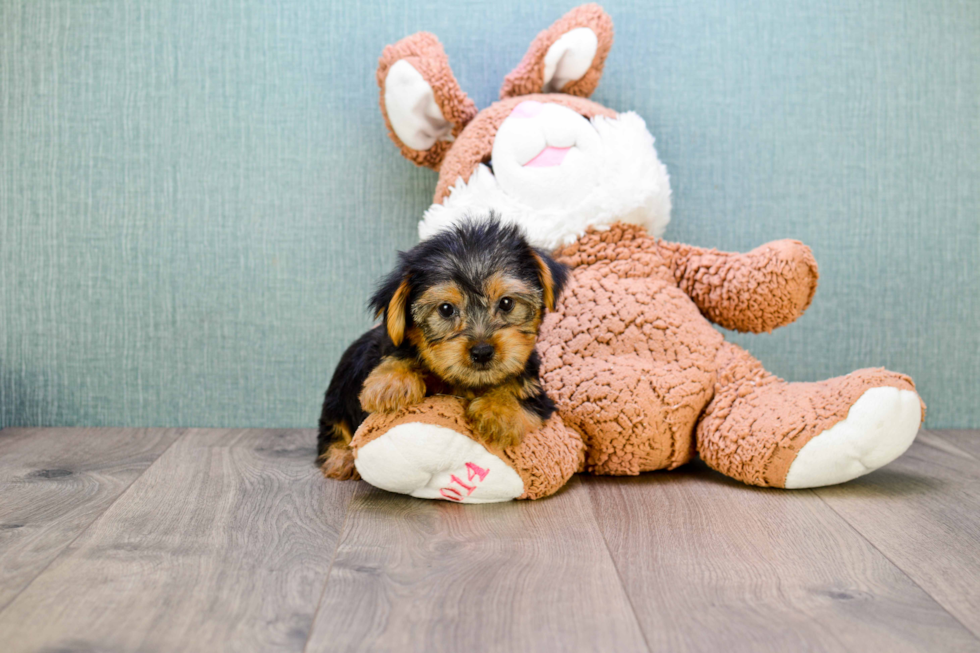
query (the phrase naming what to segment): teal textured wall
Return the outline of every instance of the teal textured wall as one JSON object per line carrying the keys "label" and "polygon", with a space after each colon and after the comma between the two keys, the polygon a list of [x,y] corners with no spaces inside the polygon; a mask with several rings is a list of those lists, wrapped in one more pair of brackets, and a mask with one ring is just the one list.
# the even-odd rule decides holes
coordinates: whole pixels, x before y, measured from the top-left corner
{"label": "teal textured wall", "polygon": [[[347,342],[370,324],[362,305],[373,282],[416,237],[416,221],[429,202],[436,175],[402,160],[384,134],[373,74],[382,46],[423,28],[441,36],[462,87],[483,107],[536,34],[573,5],[569,1],[292,0],[0,0],[0,425],[154,425],[313,426],[333,366]],[[595,99],[618,110],[634,109],[646,119],[672,176],[676,211],[666,238],[741,251],[775,238],[796,237],[812,246],[823,273],[814,304],[800,322],[766,336],[736,336],[776,373],[791,380],[814,380],[878,364],[913,375],[928,406],[928,426],[980,427],[980,3],[970,0],[886,0],[831,3],[815,0],[611,0],[604,4],[616,23],[616,40]]]}

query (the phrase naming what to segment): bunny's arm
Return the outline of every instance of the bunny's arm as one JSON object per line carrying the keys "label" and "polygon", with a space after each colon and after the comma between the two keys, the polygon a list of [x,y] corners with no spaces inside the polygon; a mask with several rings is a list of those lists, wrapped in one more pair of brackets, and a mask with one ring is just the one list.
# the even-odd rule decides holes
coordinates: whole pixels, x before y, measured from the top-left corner
{"label": "bunny's arm", "polygon": [[808,246],[794,240],[779,240],[762,245],[746,253],[730,253],[682,244],[659,241],[658,246],[671,268],[678,286],[696,303],[703,315],[720,326],[742,332],[762,333],[792,323],[809,307],[817,287],[818,273],[816,262]]}

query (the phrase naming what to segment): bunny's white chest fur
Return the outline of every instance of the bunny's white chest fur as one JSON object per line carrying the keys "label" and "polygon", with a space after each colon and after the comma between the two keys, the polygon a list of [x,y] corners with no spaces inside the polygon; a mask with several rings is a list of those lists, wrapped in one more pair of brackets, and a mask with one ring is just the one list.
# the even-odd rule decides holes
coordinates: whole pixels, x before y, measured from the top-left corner
{"label": "bunny's white chest fur", "polygon": [[549,251],[573,242],[590,227],[601,228],[619,222],[643,225],[653,236],[660,236],[670,219],[671,193],[667,171],[657,156],[653,139],[641,117],[631,111],[614,118],[597,117],[589,121],[563,106],[526,103],[535,106],[519,107],[499,128],[493,150],[493,170],[481,163],[467,181],[458,178],[444,202],[430,206],[420,223],[418,232],[423,239],[468,217],[482,217],[493,209],[503,220],[521,225],[532,243]]}

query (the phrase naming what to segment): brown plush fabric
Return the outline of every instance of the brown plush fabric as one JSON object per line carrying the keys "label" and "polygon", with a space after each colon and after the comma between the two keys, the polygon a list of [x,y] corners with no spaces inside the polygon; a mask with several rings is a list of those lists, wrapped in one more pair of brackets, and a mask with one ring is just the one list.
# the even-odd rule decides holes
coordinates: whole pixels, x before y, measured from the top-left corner
{"label": "brown plush fabric", "polygon": [[[524,484],[525,492],[519,499],[536,499],[552,494],[562,487],[573,474],[582,470],[584,458],[584,445],[578,434],[564,427],[560,417],[555,415],[540,429],[527,434],[521,444],[514,447],[501,448],[492,444],[484,444],[488,451],[501,459],[518,473]],[[372,414],[361,426],[355,434],[351,445],[356,455],[357,450],[399,424],[410,422],[431,424],[451,429],[478,440],[467,424],[462,401],[454,397],[433,396],[420,403],[391,414]]]}
{"label": "brown plush fabric", "polygon": [[457,137],[477,112],[475,104],[461,89],[453,74],[442,45],[434,35],[421,31],[385,48],[380,58],[376,76],[380,91],[380,107],[390,137],[406,158],[420,166],[425,166],[438,170],[442,159],[453,144],[447,141],[438,141],[426,151],[415,150],[405,145],[394,132],[385,107],[385,81],[390,67],[403,58],[417,70],[432,88],[436,102],[444,118],[453,125],[452,136]]}
{"label": "brown plush fabric", "polygon": [[597,35],[598,47],[590,68],[582,78],[567,83],[560,91],[565,94],[582,97],[589,97],[597,86],[601,77],[605,61],[611,48],[613,40],[613,24],[611,19],[598,4],[586,4],[571,10],[547,29],[539,33],[522,60],[516,68],[506,76],[500,94],[501,99],[543,92],[544,82],[545,56],[550,47],[564,34],[574,29],[584,27],[590,28]]}
{"label": "brown plush fabric", "polygon": [[743,332],[763,333],[794,322],[809,306],[816,291],[818,276],[817,264],[809,248],[796,240],[781,240],[765,244],[747,253],[728,253],[675,243],[663,243],[661,249],[669,259],[679,286],[694,302],[709,320],[723,327]]}
{"label": "brown plush fabric", "polygon": [[818,274],[809,249],[795,241],[778,241],[739,255],[655,240],[639,226],[616,225],[607,231],[593,231],[558,253],[559,259],[574,268],[558,311],[545,320],[540,341],[545,389],[557,401],[564,422],[582,433],[587,445],[586,471],[608,474],[636,474],[649,470],[675,467],[691,459],[696,449],[711,467],[745,483],[782,487],[795,455],[809,439],[845,418],[851,405],[869,388],[881,386],[915,389],[909,377],[883,370],[865,370],[817,384],[788,384],[773,376],[745,351],[725,341],[703,316],[744,330],[767,331],[795,320],[811,302]]}
{"label": "brown plush fabric", "polygon": [[724,339],[705,321],[689,298],[678,288],[667,258],[663,256],[656,240],[638,226],[616,225],[607,231],[593,231],[557,253],[560,260],[573,268],[557,311],[546,318],[539,341],[545,389],[558,405],[563,421],[583,434],[587,447],[586,471],[604,474],[635,474],[653,469],[673,468],[690,460],[695,452],[693,432],[700,412],[711,398],[715,353]]}
{"label": "brown plush fabric", "polygon": [[439,203],[448,196],[450,187],[456,184],[458,178],[468,181],[477,165],[490,159],[496,134],[500,126],[518,104],[525,101],[535,101],[543,103],[555,103],[569,108],[589,119],[595,116],[600,115],[612,118],[618,115],[613,111],[589,100],[562,94],[537,94],[498,101],[482,111],[462,132],[442,162],[440,169],[440,174],[434,197],[434,203]]}
{"label": "brown plush fabric", "polygon": [[[708,465],[726,475],[752,485],[783,487],[790,466],[801,448],[815,436],[845,419],[851,407],[864,392],[873,387],[889,386],[904,390],[915,390],[915,385],[909,377],[880,368],[859,370],[848,375],[816,383],[788,383],[770,374],[750,354],[734,344],[725,343],[718,354],[714,397],[701,419],[697,433],[699,453]],[[923,419],[926,407],[922,403]]]}

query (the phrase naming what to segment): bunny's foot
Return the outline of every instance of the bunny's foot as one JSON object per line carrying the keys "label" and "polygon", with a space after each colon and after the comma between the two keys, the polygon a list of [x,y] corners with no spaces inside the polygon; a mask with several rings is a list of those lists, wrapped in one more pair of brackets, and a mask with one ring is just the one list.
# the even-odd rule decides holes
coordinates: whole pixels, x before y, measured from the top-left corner
{"label": "bunny's foot", "polygon": [[817,383],[787,383],[765,371],[760,363],[735,345],[727,344],[720,351],[715,396],[702,417],[697,430],[698,451],[708,465],[728,476],[752,485],[792,488],[818,487],[846,482],[884,466],[906,451],[918,432],[925,410],[912,382],[907,376],[881,369],[866,369]]}
{"label": "bunny's foot", "polygon": [[501,448],[480,441],[467,424],[462,401],[448,397],[430,397],[423,402],[389,415],[373,414],[360,426],[351,444],[355,452],[355,465],[362,479],[379,488],[420,498],[446,500],[459,503],[489,503],[520,499],[535,499],[553,494],[565,484],[572,474],[580,470],[584,459],[584,446],[578,434],[564,427],[559,417],[554,416],[540,429],[527,434],[519,445]]}

